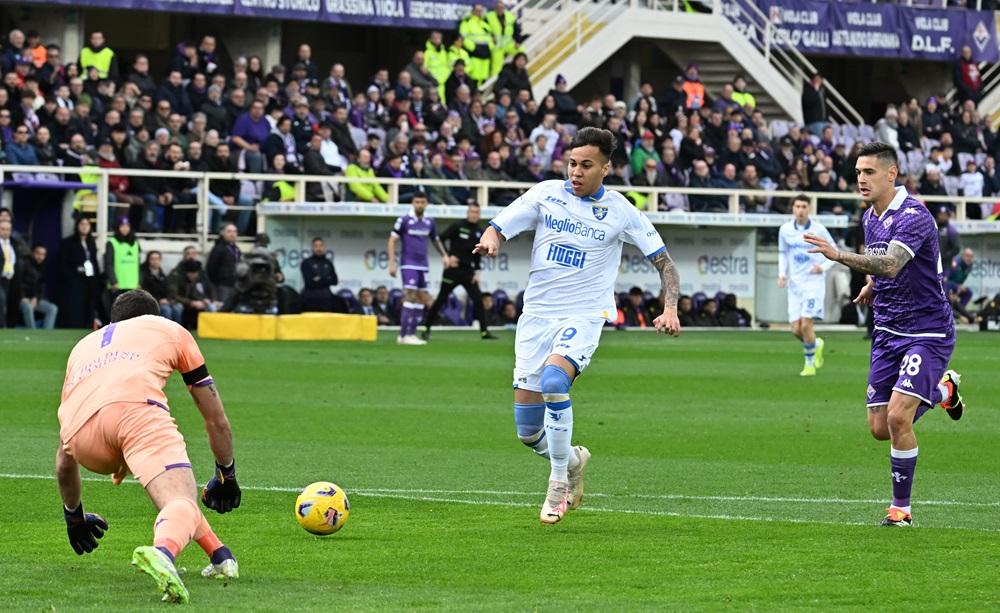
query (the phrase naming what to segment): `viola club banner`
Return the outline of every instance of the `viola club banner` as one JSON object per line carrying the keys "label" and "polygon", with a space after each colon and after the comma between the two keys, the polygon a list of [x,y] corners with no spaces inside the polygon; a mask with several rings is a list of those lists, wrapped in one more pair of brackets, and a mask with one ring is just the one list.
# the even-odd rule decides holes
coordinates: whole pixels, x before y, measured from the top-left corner
{"label": "viola club banner", "polygon": [[[300,267],[303,259],[311,255],[311,240],[315,237],[323,237],[339,278],[338,287],[357,291],[363,287],[375,288],[379,285],[401,288],[401,278],[388,275],[387,241],[394,219],[366,220],[283,215],[267,217],[266,230],[272,241],[270,247],[275,253],[288,285],[299,290],[302,286]],[[756,231],[752,229],[705,228],[694,231],[686,228],[658,226],[679,271],[682,293],[691,294],[700,291],[712,295],[720,291],[736,294],[740,299],[752,300],[755,292],[756,264]],[[495,259],[484,258],[480,284],[485,291],[503,290],[512,296],[525,289],[529,277],[532,234],[527,232],[504,244],[501,254]],[[660,285],[658,273],[643,255],[631,245],[624,245],[615,290],[623,292],[635,285],[656,293]],[[436,294],[440,284],[442,268],[439,255],[430,247],[430,271],[428,277],[431,292]],[[455,220],[438,219],[437,224],[439,233]]]}
{"label": "viola club banner", "polygon": [[[845,2],[827,2],[815,0],[756,0],[755,4],[768,20],[772,44],[798,48],[802,53],[950,61],[955,59],[964,45],[970,46],[976,61],[994,62],[999,59],[996,20],[992,12],[968,10],[919,8],[904,5]],[[729,0],[724,5],[724,13],[749,40],[761,46],[768,33],[755,26],[747,16],[748,4],[755,0]]]}
{"label": "viola club banner", "polygon": [[470,11],[474,0],[23,0],[28,4],[39,4],[83,7],[133,9],[172,12],[198,13],[291,20],[302,20],[365,25],[379,25],[415,28],[451,28]]}

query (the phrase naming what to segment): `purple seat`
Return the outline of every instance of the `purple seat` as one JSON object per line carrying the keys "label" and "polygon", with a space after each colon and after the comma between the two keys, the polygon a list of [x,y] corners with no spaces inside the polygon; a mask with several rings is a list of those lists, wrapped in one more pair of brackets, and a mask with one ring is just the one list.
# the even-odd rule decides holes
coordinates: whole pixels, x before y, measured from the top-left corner
{"label": "purple seat", "polygon": [[349,313],[356,313],[360,311],[360,304],[350,289],[345,288],[337,291],[337,296],[343,300],[347,306]]}
{"label": "purple seat", "polygon": [[451,295],[441,313],[447,319],[454,325],[465,325],[469,322],[465,321],[463,314],[464,308],[463,303],[456,296]]}
{"label": "purple seat", "polygon": [[505,303],[510,301],[507,294],[504,290],[497,290],[493,292],[494,302],[494,309],[497,313],[500,311]]}
{"label": "purple seat", "polygon": [[708,297],[704,292],[695,292],[691,297],[693,305],[693,311],[696,313],[700,312],[701,309]]}

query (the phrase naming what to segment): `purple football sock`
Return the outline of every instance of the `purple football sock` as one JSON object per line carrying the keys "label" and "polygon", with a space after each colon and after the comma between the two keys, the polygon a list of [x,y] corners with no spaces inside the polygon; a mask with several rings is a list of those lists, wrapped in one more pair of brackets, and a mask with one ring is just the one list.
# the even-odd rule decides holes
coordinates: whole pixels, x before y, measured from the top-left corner
{"label": "purple football sock", "polygon": [[933,401],[933,405],[936,406],[944,401],[948,396],[947,389],[943,384],[939,384],[933,391],[931,395],[931,400]]}
{"label": "purple football sock", "polygon": [[213,552],[211,556],[211,560],[212,564],[220,564],[224,561],[228,559],[235,559],[233,555],[227,546],[222,545]]}
{"label": "purple football sock", "polygon": [[915,447],[911,450],[898,450],[891,447],[891,471],[893,495],[891,506],[901,508],[910,506],[910,500],[913,480],[919,449]]}
{"label": "purple football sock", "polygon": [[412,317],[412,310],[409,305],[409,303],[404,303],[401,314],[400,323],[400,329],[399,336],[404,337],[410,335],[410,328]]}
{"label": "purple football sock", "polygon": [[157,546],[156,548],[165,554],[169,558],[172,563],[176,563],[176,560],[174,556],[170,551],[170,550],[165,547],[161,546]]}

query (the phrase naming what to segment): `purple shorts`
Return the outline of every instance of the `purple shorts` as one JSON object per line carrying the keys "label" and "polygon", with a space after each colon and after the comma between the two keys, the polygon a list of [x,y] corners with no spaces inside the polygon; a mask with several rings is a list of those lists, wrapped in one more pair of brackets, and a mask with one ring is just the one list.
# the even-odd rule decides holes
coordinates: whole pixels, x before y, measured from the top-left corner
{"label": "purple shorts", "polygon": [[428,286],[427,279],[427,271],[414,269],[402,269],[401,272],[402,280],[404,289],[417,290],[426,290]]}
{"label": "purple shorts", "polygon": [[949,360],[955,345],[955,337],[943,338],[919,337],[902,337],[880,330],[873,332],[870,369],[867,392],[867,407],[887,404],[893,391],[918,398],[926,405],[933,406],[935,392],[942,376],[947,369]]}

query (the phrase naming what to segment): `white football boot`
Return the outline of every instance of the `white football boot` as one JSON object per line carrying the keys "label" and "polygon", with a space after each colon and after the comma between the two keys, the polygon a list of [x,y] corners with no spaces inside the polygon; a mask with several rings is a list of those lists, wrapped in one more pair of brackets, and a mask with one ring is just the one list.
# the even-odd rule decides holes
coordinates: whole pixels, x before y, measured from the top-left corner
{"label": "white football boot", "polygon": [[591,457],[591,454],[587,448],[582,446],[575,446],[574,450],[577,455],[579,462],[575,468],[569,469],[568,474],[569,482],[568,507],[570,510],[578,508],[582,502],[584,491],[584,472]]}
{"label": "white football boot", "polygon": [[239,578],[238,562],[232,558],[223,560],[220,564],[210,564],[201,570],[201,575],[206,578],[225,581]]}
{"label": "white football boot", "polygon": [[546,498],[540,513],[540,521],[545,524],[554,524],[559,522],[566,513],[568,504],[567,499],[569,491],[568,482],[550,481]]}

